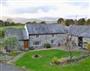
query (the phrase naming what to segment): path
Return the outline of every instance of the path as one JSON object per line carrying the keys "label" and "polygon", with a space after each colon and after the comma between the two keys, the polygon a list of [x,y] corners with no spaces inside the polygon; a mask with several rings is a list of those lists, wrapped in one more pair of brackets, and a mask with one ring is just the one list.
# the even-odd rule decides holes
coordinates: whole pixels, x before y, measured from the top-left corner
{"label": "path", "polygon": [[25,71],[23,70],[22,70],[13,65],[2,63],[0,63],[0,71]]}
{"label": "path", "polygon": [[14,58],[13,59],[8,61],[7,63],[10,64],[16,61],[20,58],[26,53],[24,52],[18,55]]}
{"label": "path", "polygon": [[[48,50],[57,49],[67,51],[69,51],[68,48],[67,48],[64,46],[59,46],[61,47],[56,47],[48,48],[44,48],[32,50],[29,52],[35,51]],[[74,51],[80,51],[80,50],[77,46],[76,48],[72,48],[69,50]]]}

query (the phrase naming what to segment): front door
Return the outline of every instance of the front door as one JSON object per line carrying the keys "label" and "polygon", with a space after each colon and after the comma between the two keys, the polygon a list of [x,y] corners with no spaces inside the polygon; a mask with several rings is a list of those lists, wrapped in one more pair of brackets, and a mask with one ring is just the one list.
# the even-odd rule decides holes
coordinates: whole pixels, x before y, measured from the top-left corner
{"label": "front door", "polygon": [[29,48],[29,41],[28,40],[24,40],[24,48]]}

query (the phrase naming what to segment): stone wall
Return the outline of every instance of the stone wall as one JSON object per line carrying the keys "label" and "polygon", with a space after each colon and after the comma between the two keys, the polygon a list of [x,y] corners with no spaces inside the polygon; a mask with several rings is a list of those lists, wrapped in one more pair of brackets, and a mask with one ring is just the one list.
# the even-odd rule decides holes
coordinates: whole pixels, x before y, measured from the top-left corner
{"label": "stone wall", "polygon": [[[29,37],[29,41],[30,47],[37,47],[37,48],[41,47],[39,48],[43,47],[44,44],[47,43],[51,44],[52,47],[59,46],[59,45],[63,45],[65,43],[66,37],[68,35],[64,34],[55,34],[53,35],[34,35]],[[37,44],[39,41],[39,44],[35,45],[34,43],[36,42]]]}

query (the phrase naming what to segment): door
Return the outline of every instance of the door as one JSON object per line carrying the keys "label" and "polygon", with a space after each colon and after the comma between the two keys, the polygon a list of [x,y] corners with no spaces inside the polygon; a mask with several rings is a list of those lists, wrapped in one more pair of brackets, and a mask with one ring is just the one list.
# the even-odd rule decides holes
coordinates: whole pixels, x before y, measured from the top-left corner
{"label": "door", "polygon": [[28,40],[24,40],[24,48],[29,48],[29,41]]}
{"label": "door", "polygon": [[78,37],[78,46],[82,48],[83,48],[83,37]]}

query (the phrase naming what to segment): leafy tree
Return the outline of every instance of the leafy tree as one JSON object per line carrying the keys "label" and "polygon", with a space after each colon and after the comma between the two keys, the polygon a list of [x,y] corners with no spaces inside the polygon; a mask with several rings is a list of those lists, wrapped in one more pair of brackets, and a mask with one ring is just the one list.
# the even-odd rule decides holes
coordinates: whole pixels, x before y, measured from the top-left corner
{"label": "leafy tree", "polygon": [[0,37],[4,37],[4,30],[0,30]]}
{"label": "leafy tree", "polygon": [[4,40],[0,38],[0,51],[4,48],[3,41],[1,40]]}
{"label": "leafy tree", "polygon": [[6,21],[4,23],[5,26],[8,26],[10,23]]}
{"label": "leafy tree", "polygon": [[40,24],[46,24],[46,22],[45,21],[41,21]]}
{"label": "leafy tree", "polygon": [[15,25],[16,23],[15,22],[11,22],[10,25]]}
{"label": "leafy tree", "polygon": [[31,22],[26,22],[26,24],[31,24]]}
{"label": "leafy tree", "polygon": [[78,20],[78,25],[85,25],[86,21],[85,18],[82,18]]}
{"label": "leafy tree", "polygon": [[66,19],[65,22],[66,27],[67,26],[75,24],[74,20],[72,19]]}
{"label": "leafy tree", "polygon": [[63,18],[59,18],[57,21],[58,24],[64,24],[64,19]]}
{"label": "leafy tree", "polygon": [[35,21],[33,21],[32,24],[37,24],[37,22]]}
{"label": "leafy tree", "polygon": [[12,50],[17,50],[18,46],[18,39],[17,41],[16,37],[12,36],[13,37],[5,37],[4,39],[4,43],[3,43],[6,49],[7,50],[11,51]]}
{"label": "leafy tree", "polygon": [[87,19],[86,24],[89,25],[90,25],[90,19]]}
{"label": "leafy tree", "polygon": [[4,22],[3,20],[0,20],[0,26],[2,26]]}

